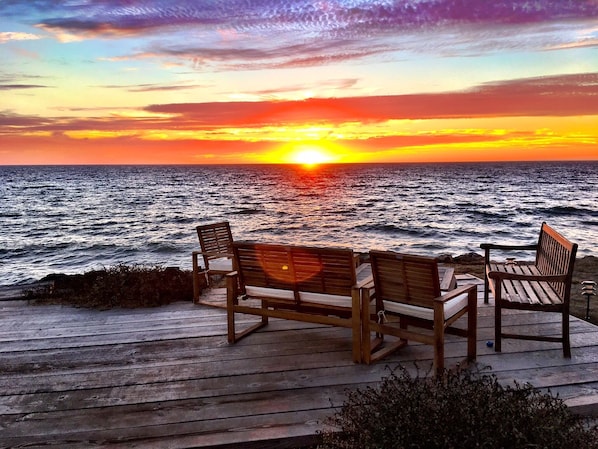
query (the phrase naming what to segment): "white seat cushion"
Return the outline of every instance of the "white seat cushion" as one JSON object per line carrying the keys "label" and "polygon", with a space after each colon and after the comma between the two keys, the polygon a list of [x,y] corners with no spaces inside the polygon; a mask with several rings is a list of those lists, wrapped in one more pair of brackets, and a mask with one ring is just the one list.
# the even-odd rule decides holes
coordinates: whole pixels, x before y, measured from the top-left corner
{"label": "white seat cushion", "polygon": [[233,271],[232,260],[233,259],[225,258],[216,258],[218,259],[213,259],[209,260],[209,270],[216,271],[225,271],[229,272]]}
{"label": "white seat cushion", "polygon": [[327,294],[316,293],[308,292],[300,292],[300,297],[301,301],[310,303],[327,305],[330,306],[336,306],[350,308],[352,307],[352,300],[351,296],[347,296]]}
{"label": "white seat cushion", "polygon": [[250,286],[246,286],[246,291],[247,295],[252,296],[267,298],[294,300],[294,294],[292,290],[279,289],[263,287]]}
{"label": "white seat cushion", "polygon": [[[306,292],[299,292],[300,300],[307,303],[318,304],[351,308],[352,306],[352,298],[349,296],[335,295]],[[247,295],[263,298],[268,298],[290,300],[294,300],[294,294],[292,290],[270,288],[251,286],[247,286],[246,291]]]}
{"label": "white seat cushion", "polygon": [[[384,309],[389,312],[415,317],[432,321],[434,318],[434,310],[430,308],[422,307],[403,303],[399,303],[391,301],[383,301]],[[468,293],[463,293],[449,300],[444,303],[444,316],[445,320],[453,316],[467,306],[468,302]]]}

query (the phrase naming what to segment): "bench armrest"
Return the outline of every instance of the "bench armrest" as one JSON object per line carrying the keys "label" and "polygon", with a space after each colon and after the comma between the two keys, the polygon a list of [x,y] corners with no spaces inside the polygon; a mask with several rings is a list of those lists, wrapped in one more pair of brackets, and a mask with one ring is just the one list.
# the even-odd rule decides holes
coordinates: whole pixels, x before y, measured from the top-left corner
{"label": "bench armrest", "polygon": [[479,248],[489,251],[490,249],[507,250],[537,250],[537,244],[517,245],[492,244],[492,243],[482,243]]}
{"label": "bench armrest", "polygon": [[516,245],[495,244],[489,243],[482,243],[479,247],[485,251],[484,258],[485,265],[488,265],[490,262],[490,252],[492,249],[497,250],[515,251],[526,250],[538,250],[538,244]]}
{"label": "bench armrest", "polygon": [[488,277],[499,281],[506,280],[528,281],[549,282],[565,282],[567,278],[567,274],[557,275],[540,275],[522,274],[512,273],[497,271],[488,271]]}

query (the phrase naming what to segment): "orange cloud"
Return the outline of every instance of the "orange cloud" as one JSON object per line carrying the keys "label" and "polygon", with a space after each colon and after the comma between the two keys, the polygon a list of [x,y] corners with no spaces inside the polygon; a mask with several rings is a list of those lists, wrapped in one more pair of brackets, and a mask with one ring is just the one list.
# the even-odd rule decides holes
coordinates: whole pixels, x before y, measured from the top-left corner
{"label": "orange cloud", "polygon": [[153,105],[146,108],[149,112],[173,115],[180,126],[258,126],[309,123],[377,122],[401,119],[423,119],[524,116],[569,116],[598,115],[598,73],[534,78],[482,85],[469,91],[425,94],[339,98],[316,98],[299,101],[231,102],[196,103]]}

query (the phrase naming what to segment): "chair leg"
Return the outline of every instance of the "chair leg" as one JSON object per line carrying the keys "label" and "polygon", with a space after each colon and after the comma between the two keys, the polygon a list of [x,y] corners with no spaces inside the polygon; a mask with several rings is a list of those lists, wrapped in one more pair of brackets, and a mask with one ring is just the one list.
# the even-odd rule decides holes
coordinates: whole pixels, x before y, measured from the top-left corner
{"label": "chair leg", "polygon": [[468,360],[471,361],[475,360],[477,355],[477,287],[470,289],[468,299],[468,326],[467,330],[468,340]]}
{"label": "chair leg", "polygon": [[435,338],[434,359],[433,364],[435,371],[436,375],[441,375],[444,370],[444,332],[442,332]]}
{"label": "chair leg", "polygon": [[370,297],[368,292],[362,292],[361,309],[361,358],[362,362],[369,365],[371,362],[372,349],[370,337],[371,336],[370,323],[370,314],[369,310],[370,304]]}
{"label": "chair leg", "polygon": [[488,304],[489,302],[489,282],[488,273],[490,261],[490,249],[486,247],[484,257],[484,304]]}
{"label": "chair leg", "polygon": [[362,324],[360,318],[362,314],[361,305],[361,293],[360,289],[354,288],[352,291],[352,350],[353,363],[362,363]]}
{"label": "chair leg", "polygon": [[234,308],[238,293],[237,288],[237,282],[236,277],[227,278],[227,334],[228,342],[232,344],[236,342],[235,321],[235,315]]}
{"label": "chair leg", "polygon": [[433,330],[434,336],[434,356],[433,365],[436,375],[441,375],[444,370],[444,337],[445,327],[443,307],[441,304],[440,307],[435,306],[434,311],[434,326]]}

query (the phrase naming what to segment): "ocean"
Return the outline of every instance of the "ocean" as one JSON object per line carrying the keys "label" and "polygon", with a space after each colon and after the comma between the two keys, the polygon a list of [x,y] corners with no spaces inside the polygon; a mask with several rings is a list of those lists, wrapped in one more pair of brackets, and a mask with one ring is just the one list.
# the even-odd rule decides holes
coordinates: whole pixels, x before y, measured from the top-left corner
{"label": "ocean", "polygon": [[199,248],[195,225],[224,220],[230,221],[234,239],[325,246],[344,246],[363,253],[371,249],[384,249],[431,255],[481,253],[479,243],[530,243],[536,241],[541,223],[545,221],[579,245],[578,256],[598,255],[598,162],[578,162],[323,165],[311,168],[287,165],[173,166],[0,166],[0,285],[11,285],[35,281],[50,273],[78,273],[119,264],[180,267],[191,270],[191,251]]}

